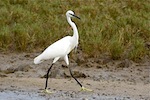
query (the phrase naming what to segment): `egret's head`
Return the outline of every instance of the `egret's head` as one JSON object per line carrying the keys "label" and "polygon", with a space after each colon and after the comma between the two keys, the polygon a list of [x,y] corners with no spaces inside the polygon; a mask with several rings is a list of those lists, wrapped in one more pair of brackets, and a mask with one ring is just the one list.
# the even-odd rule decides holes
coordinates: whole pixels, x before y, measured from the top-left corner
{"label": "egret's head", "polygon": [[66,12],[66,16],[71,17],[75,17],[79,19],[81,19],[79,17],[75,15],[73,11],[69,10]]}

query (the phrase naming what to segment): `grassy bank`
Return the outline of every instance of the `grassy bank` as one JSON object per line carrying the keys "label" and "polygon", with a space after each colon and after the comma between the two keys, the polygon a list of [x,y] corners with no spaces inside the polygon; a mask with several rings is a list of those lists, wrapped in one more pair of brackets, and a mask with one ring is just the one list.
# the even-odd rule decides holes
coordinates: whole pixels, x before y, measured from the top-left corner
{"label": "grassy bank", "polygon": [[25,0],[0,0],[0,49],[3,51],[9,50],[14,51],[31,51],[45,48],[52,43],[57,40],[67,35],[72,35],[72,30],[66,20],[66,16],[65,15],[66,11],[70,9],[75,11],[75,13],[81,17],[81,20],[73,19],[78,27],[80,39],[80,49],[86,54],[90,57],[97,57],[104,53],[108,54],[114,59],[121,59],[128,58],[134,60],[140,59],[146,55],[150,55],[150,49],[146,45],[146,43],[150,42],[150,0],[85,0]]}

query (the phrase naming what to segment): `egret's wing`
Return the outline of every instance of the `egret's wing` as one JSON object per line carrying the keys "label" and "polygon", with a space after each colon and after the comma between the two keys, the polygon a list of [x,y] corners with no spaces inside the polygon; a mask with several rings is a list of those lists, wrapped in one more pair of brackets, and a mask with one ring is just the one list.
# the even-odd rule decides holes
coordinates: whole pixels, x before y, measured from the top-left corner
{"label": "egret's wing", "polygon": [[42,55],[44,59],[48,59],[58,57],[62,57],[66,55],[70,52],[71,46],[70,48],[71,42],[70,43],[71,36],[66,36],[68,37],[65,37],[57,41],[48,47],[41,55]]}

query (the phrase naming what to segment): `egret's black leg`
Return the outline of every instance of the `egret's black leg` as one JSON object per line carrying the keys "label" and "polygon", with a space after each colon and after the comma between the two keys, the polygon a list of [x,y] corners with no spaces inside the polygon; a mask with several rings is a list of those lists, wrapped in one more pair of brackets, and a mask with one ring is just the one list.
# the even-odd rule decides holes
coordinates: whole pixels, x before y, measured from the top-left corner
{"label": "egret's black leg", "polygon": [[46,79],[45,90],[47,88],[48,78],[49,73],[53,65],[53,62],[52,64],[48,70],[47,72]]}
{"label": "egret's black leg", "polygon": [[71,75],[81,87],[82,89],[82,84],[74,77],[70,68],[69,66],[69,70]]}

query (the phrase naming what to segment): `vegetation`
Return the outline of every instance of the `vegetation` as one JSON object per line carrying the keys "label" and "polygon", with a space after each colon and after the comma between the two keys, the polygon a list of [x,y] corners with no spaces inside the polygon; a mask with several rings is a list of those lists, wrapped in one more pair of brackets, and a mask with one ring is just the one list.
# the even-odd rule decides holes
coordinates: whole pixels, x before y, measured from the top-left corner
{"label": "vegetation", "polygon": [[84,53],[90,57],[99,57],[102,53],[106,53],[110,55],[114,59],[123,59],[128,58],[134,60],[140,59],[145,56],[150,54],[150,50],[145,45],[145,43],[150,42],[150,0],[85,0],[25,0],[0,0],[0,47],[1,51],[5,51],[9,50],[14,51],[31,51],[40,49],[44,50],[43,49],[55,41],[67,35],[72,35],[72,30],[69,26],[66,20],[66,14],[65,16],[66,11],[70,9],[75,11],[75,13],[81,17],[81,20],[73,19],[76,23],[78,27],[80,39],[80,48]]}

